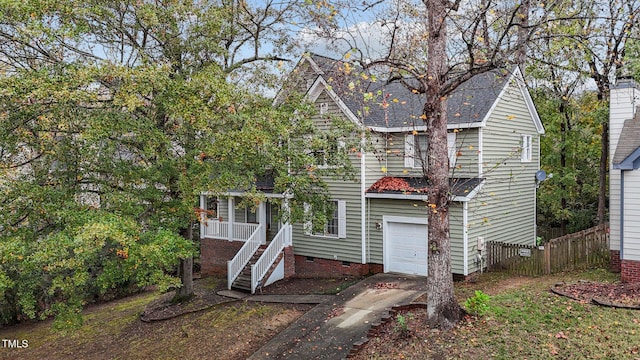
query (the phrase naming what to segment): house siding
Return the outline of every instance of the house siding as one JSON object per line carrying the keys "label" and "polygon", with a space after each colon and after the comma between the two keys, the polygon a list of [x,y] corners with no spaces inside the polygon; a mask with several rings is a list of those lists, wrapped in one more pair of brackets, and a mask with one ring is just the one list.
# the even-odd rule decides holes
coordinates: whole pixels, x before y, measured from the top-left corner
{"label": "house siding", "polygon": [[481,263],[477,260],[477,255],[481,254],[486,261],[486,253],[479,253],[477,245],[479,237],[485,237],[487,233],[485,227],[478,224],[478,215],[484,206],[478,201],[473,201],[468,203],[468,210],[467,208],[469,223],[467,224],[468,240],[468,270],[470,274],[481,270]]}
{"label": "house siding", "polygon": [[622,260],[640,261],[640,222],[637,221],[640,219],[640,170],[633,171],[623,171],[624,181],[624,226]]}
{"label": "house siding", "polygon": [[[535,174],[539,167],[539,136],[523,97],[516,84],[510,84],[497,105],[483,130],[482,165],[483,172],[480,176],[488,178],[481,192],[474,200],[474,211],[470,213],[469,227],[474,228],[481,227],[479,233],[488,241],[498,241],[531,245],[535,243],[535,205],[536,199]],[[532,158],[530,162],[521,162],[520,151],[523,135],[532,135]]]}
{"label": "house siding", "polygon": [[450,177],[463,178],[467,177],[472,178],[478,176],[479,170],[478,166],[480,153],[479,138],[479,128],[471,128],[469,129],[459,129],[456,134],[456,150],[457,154],[455,162],[455,166],[451,166],[450,171]]}
{"label": "house siding", "polygon": [[[427,218],[427,210],[426,203],[418,200],[376,199],[367,199],[367,249],[366,247],[367,261],[370,263],[383,264],[383,251],[384,246],[383,239],[383,233],[384,229],[376,229],[376,223],[383,224],[383,216],[390,216]],[[463,274],[464,270],[463,253],[462,221],[457,221],[462,219],[462,207],[460,203],[454,203],[450,208],[450,232],[451,246],[452,272],[458,274]]]}
{"label": "house siding", "polygon": [[226,197],[220,197],[218,201],[217,208],[218,209],[217,213],[217,217],[223,219],[223,221],[229,221],[228,212],[228,202]]}
{"label": "house siding", "polygon": [[[295,255],[341,261],[362,263],[361,199],[360,170],[360,157],[352,153],[349,157],[354,170],[354,180],[334,179],[330,177],[323,178],[328,187],[332,200],[341,200],[346,201],[346,238],[310,235],[305,234],[304,225],[300,223],[296,223],[292,226],[294,250]],[[335,115],[345,118],[336,103],[328,95],[324,89],[315,102],[319,107],[322,102],[328,105],[326,114],[319,114],[314,117],[314,123],[320,132],[331,128],[331,122]]]}
{"label": "house siding", "polygon": [[[638,90],[633,87],[616,87],[611,88],[610,97],[610,121],[609,132],[610,136],[609,147],[610,159],[613,158],[625,120],[633,118],[638,96]],[[610,160],[609,173],[609,204],[610,246],[610,250],[620,251],[620,213],[621,171],[613,168]]]}
{"label": "house siding", "polygon": [[294,253],[301,256],[314,257],[341,261],[358,262],[362,261],[361,205],[360,196],[360,186],[359,182],[351,182],[329,179],[325,179],[333,200],[342,200],[346,201],[346,238],[341,238],[310,235],[306,235],[304,229],[304,225],[299,223],[293,224],[293,235]]}
{"label": "house siding", "polygon": [[[383,176],[405,177],[410,176],[423,176],[422,168],[406,167],[404,162],[405,156],[405,138],[410,133],[376,133],[371,135],[371,146],[373,150],[367,153],[366,160],[367,175],[366,180],[368,187]],[[461,154],[456,159],[455,166],[451,166],[450,175],[454,177],[478,177],[478,172],[479,144],[478,129],[470,129],[459,130],[456,134],[456,153]]]}

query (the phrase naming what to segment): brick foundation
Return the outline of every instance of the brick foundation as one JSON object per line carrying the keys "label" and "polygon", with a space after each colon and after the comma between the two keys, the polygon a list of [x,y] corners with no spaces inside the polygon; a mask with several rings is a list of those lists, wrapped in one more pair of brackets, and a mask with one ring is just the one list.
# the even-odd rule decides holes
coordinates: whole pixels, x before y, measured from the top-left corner
{"label": "brick foundation", "polygon": [[621,260],[621,281],[627,283],[633,283],[635,282],[640,283],[640,261],[628,260]]}
{"label": "brick foundation", "polygon": [[[284,273],[285,278],[295,277],[318,278],[332,278],[346,276],[363,276],[369,274],[381,273],[385,270],[383,264],[364,264],[317,258],[311,258],[304,256],[294,254],[294,246],[284,248]],[[244,242],[238,241],[231,242],[227,240],[201,239],[201,252],[200,257],[201,275],[204,277],[214,275],[226,275],[227,271],[227,261],[231,260],[244,244]]]}
{"label": "brick foundation", "polygon": [[322,278],[331,278],[345,276],[363,276],[370,273],[382,272],[383,268],[381,264],[364,264],[317,258],[313,258],[299,255],[295,255],[295,277]]}
{"label": "brick foundation", "polygon": [[620,251],[618,250],[610,250],[610,259],[611,257],[610,266],[610,271],[618,273],[622,272],[621,271],[621,266]]}
{"label": "brick foundation", "polygon": [[295,276],[296,271],[295,266],[295,257],[292,246],[289,246],[284,248],[284,276],[285,278],[289,278]]}
{"label": "brick foundation", "polygon": [[244,242],[238,241],[219,240],[209,239],[201,239],[201,252],[200,256],[201,272],[201,276],[220,275],[226,275],[227,271],[227,261],[231,260],[244,244]]}

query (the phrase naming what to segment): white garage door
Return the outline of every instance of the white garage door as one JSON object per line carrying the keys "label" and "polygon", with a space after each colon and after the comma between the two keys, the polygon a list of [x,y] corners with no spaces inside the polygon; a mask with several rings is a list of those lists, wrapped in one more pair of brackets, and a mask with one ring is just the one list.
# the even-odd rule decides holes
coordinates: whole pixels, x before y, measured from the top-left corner
{"label": "white garage door", "polygon": [[392,217],[385,217],[383,226],[385,247],[385,272],[394,272],[427,276],[427,232],[426,219],[416,218]]}

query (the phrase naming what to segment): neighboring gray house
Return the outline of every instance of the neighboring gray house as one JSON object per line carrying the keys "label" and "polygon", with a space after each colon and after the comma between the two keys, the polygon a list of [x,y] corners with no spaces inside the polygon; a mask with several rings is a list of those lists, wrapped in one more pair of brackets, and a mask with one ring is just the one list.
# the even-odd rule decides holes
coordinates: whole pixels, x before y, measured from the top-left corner
{"label": "neighboring gray house", "polygon": [[633,80],[621,79],[610,90],[610,149],[611,157],[610,180],[610,247],[612,254],[612,263],[615,270],[621,271],[621,281],[626,282],[640,282],[640,216],[640,113],[636,110],[640,100],[640,91],[637,85]]}
{"label": "neighboring gray house", "polygon": [[[392,272],[427,275],[427,203],[424,188],[428,186],[423,179],[421,148],[425,147],[425,125],[421,117],[424,98],[397,82],[372,81],[372,77],[343,62],[316,55],[303,56],[292,75],[293,81],[319,109],[314,120],[320,127],[336,115],[357,123],[367,135],[367,143],[350,157],[358,180],[354,182],[326,178],[336,208],[335,215],[322,234],[312,234],[305,224],[276,224],[276,209],[267,202],[260,204],[257,213],[234,207],[242,193],[228,193],[228,199],[217,204],[218,214],[226,221],[210,220],[202,229],[203,238],[201,262],[205,273],[219,270],[245,240],[213,229],[232,228],[229,222],[254,222],[271,232],[268,236],[256,235],[262,243],[276,231],[287,240],[277,247],[285,250],[285,255],[276,260],[272,270],[262,270],[270,279],[253,279],[260,285],[294,273],[298,276],[321,276],[378,272]],[[448,136],[452,201],[450,208],[450,227],[453,274],[463,277],[481,270],[484,260],[483,245],[485,241],[499,241],[517,244],[534,245],[536,237],[536,172],[539,168],[540,135],[544,130],[518,68],[512,71],[498,70],[475,76],[457,89],[448,100],[449,132]],[[264,189],[268,197],[285,196],[270,193],[267,185]],[[201,205],[205,207],[207,193],[202,195]]]}

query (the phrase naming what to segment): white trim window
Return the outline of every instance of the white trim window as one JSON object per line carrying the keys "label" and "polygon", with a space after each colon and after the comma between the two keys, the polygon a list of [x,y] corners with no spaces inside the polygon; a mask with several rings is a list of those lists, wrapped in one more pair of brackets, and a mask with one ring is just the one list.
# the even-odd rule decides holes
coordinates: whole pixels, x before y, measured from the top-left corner
{"label": "white trim window", "polygon": [[[333,155],[335,157],[338,152],[344,151],[345,147],[345,142],[341,140],[327,139],[325,144],[324,144],[323,148],[316,150],[312,152],[313,155],[317,160],[318,167],[322,169],[333,168],[337,168],[341,165],[336,162],[336,158],[331,159]],[[332,164],[330,160],[334,160]]]}
{"label": "white trim window", "polygon": [[521,140],[521,162],[531,162],[532,160],[533,144],[531,135],[522,135]]}
{"label": "white trim window", "polygon": [[[327,204],[333,208],[332,214],[323,225],[315,226],[312,221],[307,221],[304,225],[304,231],[306,235],[323,237],[346,238],[346,201],[342,200],[332,200]],[[311,210],[312,212],[310,204],[305,204],[305,210],[312,219]]]}
{"label": "white trim window", "polygon": [[258,219],[257,212],[255,208],[247,207],[245,209],[245,222],[248,223],[258,223]]}
{"label": "white trim window", "polygon": [[426,155],[427,151],[427,136],[424,134],[420,134],[416,135],[412,134],[408,134],[405,138],[405,146],[404,163],[405,167],[418,169],[419,168],[426,167],[427,161]]}
{"label": "white trim window", "polygon": [[[407,134],[405,138],[404,166],[408,168],[413,168],[415,169],[422,168],[424,163],[426,169],[426,162],[427,158],[426,155],[428,146],[426,134],[420,134],[416,135],[412,134]],[[454,166],[457,157],[456,138],[456,133],[452,132],[447,134],[447,141],[449,161],[450,167]]]}
{"label": "white trim window", "polygon": [[447,135],[448,157],[449,155],[449,168],[453,168],[455,166],[457,157],[458,150],[456,144],[456,140],[457,136],[455,132],[449,132]]}
{"label": "white trim window", "polygon": [[323,102],[319,104],[319,114],[322,115],[326,114],[328,112],[329,108],[329,107],[328,103],[324,102]]}

